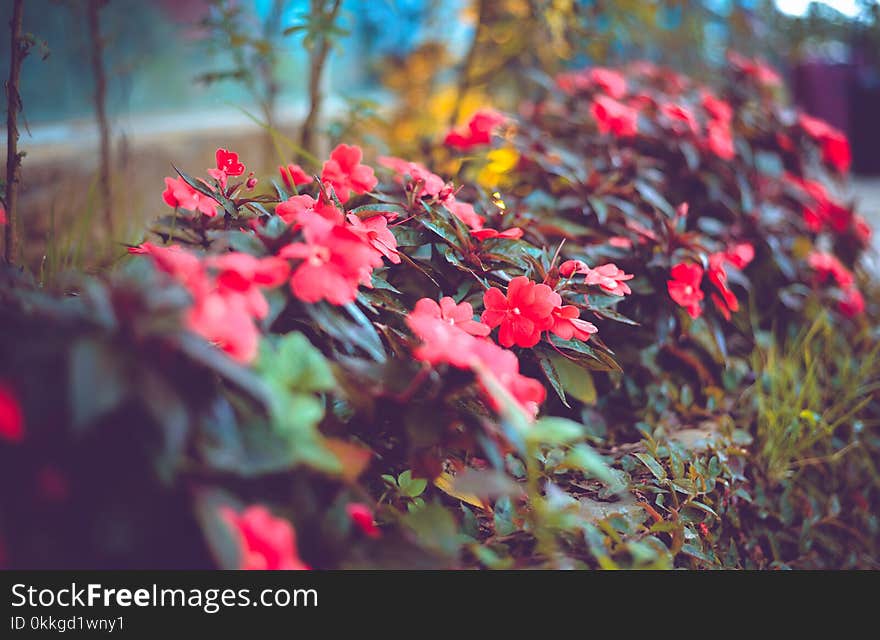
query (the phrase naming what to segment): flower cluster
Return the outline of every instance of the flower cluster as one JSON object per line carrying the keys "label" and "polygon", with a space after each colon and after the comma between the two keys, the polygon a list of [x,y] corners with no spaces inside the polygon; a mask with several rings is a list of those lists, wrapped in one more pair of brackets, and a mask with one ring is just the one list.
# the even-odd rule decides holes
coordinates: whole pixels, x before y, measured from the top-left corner
{"label": "flower cluster", "polygon": [[489,144],[493,133],[507,121],[506,117],[491,109],[481,109],[474,113],[463,127],[453,129],[446,134],[444,142],[447,146],[463,151]]}
{"label": "flower cluster", "polygon": [[842,293],[842,297],[838,300],[838,307],[841,313],[849,317],[854,317],[864,312],[865,302],[863,297],[856,285],[853,273],[843,265],[837,257],[830,253],[814,251],[808,257],[808,264],[815,273],[819,283],[824,283],[830,280],[837,284]]}
{"label": "flower cluster", "polygon": [[675,303],[684,308],[691,317],[695,319],[701,316],[703,311],[701,303],[705,296],[702,287],[704,273],[713,288],[710,294],[710,298],[717,309],[726,320],[730,320],[732,313],[739,310],[739,303],[728,282],[727,264],[739,270],[744,268],[754,259],[754,248],[749,243],[740,243],[723,252],[712,253],[708,257],[708,268],[704,269],[700,264],[689,262],[678,263],[672,267],[667,285],[668,293]]}

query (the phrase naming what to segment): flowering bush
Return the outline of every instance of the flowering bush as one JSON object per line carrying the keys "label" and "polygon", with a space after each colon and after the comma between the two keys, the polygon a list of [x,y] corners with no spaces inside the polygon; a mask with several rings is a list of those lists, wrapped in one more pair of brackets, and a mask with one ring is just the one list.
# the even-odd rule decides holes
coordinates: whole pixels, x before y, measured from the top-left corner
{"label": "flowering bush", "polygon": [[[862,220],[812,180],[820,161],[834,171],[846,170],[846,147],[835,130],[787,111],[774,98],[775,74],[759,63],[733,58],[733,82],[720,95],[670,71],[642,63],[625,70],[593,69],[561,75],[516,120],[486,108],[442,139],[451,152],[467,154],[457,183],[408,158],[380,157],[373,167],[358,146],[339,144],[320,167],[283,166],[270,188],[263,188],[236,153],[221,148],[203,178],[180,171],[161,196],[170,209],[120,271],[71,283],[75,296],[52,297],[12,272],[1,290],[0,449],[4,481],[33,483],[37,494],[6,495],[0,503],[0,537],[10,565],[170,566],[213,565],[243,569],[374,566],[668,566],[691,562],[747,566],[754,557],[723,560],[700,542],[721,516],[716,486],[732,492],[743,474],[742,446],[749,436],[723,420],[747,379],[756,330],[776,320],[798,322],[812,303],[833,301],[842,316],[858,317],[866,307],[851,269],[870,232]],[[681,444],[662,444],[646,420],[702,437],[685,472]],[[62,540],[40,541],[32,532],[78,512]],[[123,531],[111,545],[90,524],[112,518]],[[58,402],[41,402],[47,389],[58,390]]]}

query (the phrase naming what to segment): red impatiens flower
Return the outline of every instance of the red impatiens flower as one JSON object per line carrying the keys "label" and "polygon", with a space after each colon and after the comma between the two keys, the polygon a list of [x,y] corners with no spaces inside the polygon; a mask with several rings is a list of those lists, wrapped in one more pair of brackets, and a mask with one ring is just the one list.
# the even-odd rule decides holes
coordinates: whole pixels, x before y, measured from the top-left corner
{"label": "red impatiens flower", "polygon": [[702,313],[702,308],[700,302],[705,296],[700,288],[703,272],[702,266],[694,263],[678,263],[671,268],[671,280],[667,280],[667,286],[670,297],[680,306],[684,307],[690,316],[696,320]]}
{"label": "red impatiens flower", "polygon": [[240,514],[228,507],[221,508],[221,516],[231,528],[238,538],[241,556],[239,570],[307,570],[311,568],[299,556],[296,545],[296,532],[289,521],[273,516],[267,508],[261,505],[251,505]]}
{"label": "red impatiens flower", "polygon": [[709,256],[709,268],[707,274],[709,281],[717,288],[717,293],[712,293],[711,298],[725,319],[730,320],[731,313],[739,310],[738,300],[733,292],[729,287],[727,280],[727,274],[725,268],[727,257],[727,253],[714,253]]}
{"label": "red impatiens flower", "polygon": [[744,243],[738,243],[727,249],[724,255],[725,260],[736,268],[742,270],[754,259],[755,253],[754,246],[750,243],[746,242]]}
{"label": "red impatiens flower", "polygon": [[278,254],[282,258],[302,260],[295,270],[290,282],[291,289],[296,297],[304,302],[312,303],[325,300],[338,306],[352,302],[356,299],[359,283],[370,287],[372,269],[382,264],[381,255],[349,227],[335,223],[316,214],[303,214],[298,218],[303,230],[305,242],[296,242],[283,247]]}
{"label": "red impatiens flower", "polygon": [[23,413],[17,397],[12,388],[5,381],[0,380],[0,439],[13,443],[21,442],[24,438],[25,434]]}
{"label": "red impatiens flower", "polygon": [[243,296],[249,313],[254,317],[260,319],[265,318],[269,310],[268,304],[260,289],[280,286],[288,278],[290,267],[285,260],[275,257],[258,258],[242,252],[234,252],[208,258],[205,262],[208,266],[217,270],[217,285],[220,293],[236,293]]}
{"label": "red impatiens flower", "polygon": [[854,317],[863,313],[865,309],[865,301],[860,291],[856,287],[852,287],[844,291],[843,297],[839,300],[838,307],[839,311],[846,317]]}
{"label": "red impatiens flower", "polygon": [[465,224],[469,227],[471,231],[477,231],[481,229],[486,219],[476,213],[473,205],[468,203],[457,201],[453,196],[446,201],[444,206],[454,215]]}
{"label": "red impatiens flower", "polygon": [[821,145],[822,149],[823,161],[842,173],[847,173],[851,162],[851,152],[848,140],[843,132],[820,119],[812,117],[802,113],[799,117],[798,123],[808,135]]}
{"label": "red impatiens flower", "polygon": [[553,310],[562,304],[561,296],[546,285],[534,283],[524,276],[519,276],[510,281],[506,297],[499,289],[493,287],[486,291],[483,299],[485,310],[482,315],[482,321],[492,328],[500,326],[499,333],[499,341],[502,346],[509,347],[515,344],[521,347],[531,347],[538,343],[542,333],[554,325]]}
{"label": "red impatiens flower", "polygon": [[349,517],[357,528],[368,537],[375,539],[381,537],[381,532],[374,520],[372,510],[364,504],[360,503],[351,503],[346,506],[346,511]]}
{"label": "red impatiens flower", "polygon": [[782,79],[774,69],[762,61],[755,59],[749,59],[735,52],[729,52],[727,56],[729,62],[747,76],[751,77],[761,85],[768,87],[780,86],[782,83]]}
{"label": "red impatiens flower", "polygon": [[399,264],[401,259],[397,251],[397,245],[396,238],[388,227],[387,218],[383,215],[377,215],[363,220],[354,214],[348,214],[347,219],[351,230],[358,235],[379,254],[395,264]]}
{"label": "red impatiens flower", "polygon": [[602,90],[609,96],[617,100],[621,100],[627,94],[627,81],[623,74],[615,70],[599,67],[595,67],[588,70],[588,77],[591,82]]}
{"label": "red impatiens flower", "polygon": [[733,116],[733,110],[728,102],[719,98],[706,89],[701,92],[701,103],[711,120],[721,123],[729,124],[732,120]]}
{"label": "red impatiens flower", "polygon": [[474,320],[474,313],[472,305],[466,302],[456,304],[453,298],[447,296],[440,299],[439,304],[430,298],[422,298],[417,302],[411,315],[418,314],[437,319],[441,319],[446,323],[474,336],[487,336],[492,330],[486,325]]}
{"label": "red impatiens flower", "polygon": [[218,170],[232,177],[242,175],[245,171],[245,165],[239,161],[238,154],[219,147],[215,152],[216,165]]}
{"label": "red impatiens flower", "polygon": [[313,182],[314,178],[307,173],[299,164],[288,164],[286,167],[282,166],[278,166],[278,171],[285,186],[289,192],[295,192],[297,187]]}
{"label": "red impatiens flower", "polygon": [[598,328],[590,322],[579,319],[580,310],[575,306],[571,305],[566,305],[554,308],[552,312],[553,324],[549,330],[564,340],[568,340],[577,339],[583,341],[587,341],[591,334],[598,333]]}
{"label": "red impatiens flower", "polygon": [[602,95],[595,98],[591,106],[591,111],[600,133],[611,133],[618,137],[632,137],[638,133],[638,111],[607,96]]}
{"label": "red impatiens flower", "polygon": [[187,324],[192,331],[200,335],[239,363],[250,363],[256,358],[259,346],[260,333],[254,322],[254,300],[242,295],[230,294],[214,290],[194,295],[196,301],[187,314]]}
{"label": "red impatiens flower", "polygon": [[388,156],[380,156],[377,162],[397,173],[397,179],[401,182],[408,177],[414,183],[422,183],[417,197],[438,198],[446,186],[446,182],[439,176],[433,173],[420,163],[407,161],[400,158]]}
{"label": "red impatiens flower", "polygon": [[856,237],[863,246],[868,246],[870,242],[873,232],[871,227],[865,218],[860,215],[855,214],[852,221]]}
{"label": "red impatiens flower", "polygon": [[477,339],[456,324],[440,317],[427,305],[418,305],[406,318],[407,327],[420,339],[421,344],[413,350],[413,355],[419,360],[434,366],[441,364],[449,364],[455,367],[465,369],[470,367],[474,360],[474,346]]}
{"label": "red impatiens flower", "polygon": [[352,193],[357,194],[369,193],[378,183],[372,168],[366,165],[361,164],[362,156],[362,150],[357,146],[340,144],[331,152],[329,160],[324,163],[321,176],[322,181],[330,184],[333,188],[341,203],[347,202]]}
{"label": "red impatiens flower", "polygon": [[841,289],[849,289],[853,287],[855,280],[852,272],[843,265],[837,257],[832,254],[818,251],[812,251],[808,257],[808,264],[816,272],[820,282],[826,281],[829,277],[833,278]]}
{"label": "red impatiens flower", "polygon": [[710,151],[723,160],[732,160],[736,155],[736,151],[731,128],[729,123],[720,121],[710,121],[707,126],[706,145]]}
{"label": "red impatiens flower", "polygon": [[197,211],[208,217],[216,216],[218,204],[214,199],[195,190],[181,177],[175,178],[165,177],[166,188],[162,195],[165,202],[171,207],[185,209],[191,211]]}
{"label": "red impatiens flower", "polygon": [[613,263],[608,263],[592,269],[585,265],[577,272],[585,274],[584,284],[589,285],[597,285],[605,292],[612,295],[621,296],[627,295],[631,293],[631,288],[624,282],[633,278],[634,274],[627,274]]}
{"label": "red impatiens flower", "polygon": [[524,232],[522,228],[514,227],[501,231],[489,228],[477,230],[471,230],[471,235],[481,242],[485,240],[494,238],[515,239],[522,238]]}
{"label": "red impatiens flower", "polygon": [[546,389],[539,381],[521,374],[519,370],[519,361],[514,353],[500,347],[488,339],[475,339],[473,345],[474,369],[480,379],[482,390],[494,409],[500,410],[502,403],[491,391],[484,378],[491,375],[497,383],[504,387],[523,409],[532,417],[536,416],[540,405],[546,398]]}
{"label": "red impatiens flower", "polygon": [[491,135],[496,129],[506,122],[506,117],[495,110],[486,108],[476,111],[464,126],[449,131],[444,140],[444,144],[459,150],[465,151],[477,146],[488,145],[491,141]]}
{"label": "red impatiens flower", "polygon": [[0,225],[4,225],[7,224],[7,216],[5,208],[1,205],[0,206]]}
{"label": "red impatiens flower", "polygon": [[660,105],[660,112],[664,117],[670,121],[673,130],[679,134],[690,133],[696,136],[699,132],[699,126],[693,114],[689,108],[675,103],[664,103]]}
{"label": "red impatiens flower", "polygon": [[309,195],[304,194],[293,196],[278,204],[275,209],[275,213],[287,223],[293,225],[299,224],[299,217],[305,214],[316,214],[334,223],[341,224],[344,217],[343,212],[332,202],[326,201],[322,198],[318,200]]}

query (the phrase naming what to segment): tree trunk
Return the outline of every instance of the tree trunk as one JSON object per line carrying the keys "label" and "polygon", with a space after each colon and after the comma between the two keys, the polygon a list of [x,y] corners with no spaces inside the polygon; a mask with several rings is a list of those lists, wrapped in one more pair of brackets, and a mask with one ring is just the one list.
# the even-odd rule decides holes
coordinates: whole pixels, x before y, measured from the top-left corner
{"label": "tree trunk", "polygon": [[[321,83],[324,68],[332,43],[328,35],[322,35],[317,39],[311,52],[309,80],[309,111],[301,129],[300,146],[307,151],[314,152],[314,130],[319,120],[323,99]],[[319,12],[326,15],[328,24],[334,24],[341,4],[341,0],[333,0],[329,12],[325,6],[325,0],[312,0],[312,13]]]}
{"label": "tree trunk", "polygon": [[21,100],[19,91],[21,66],[28,50],[22,41],[23,0],[15,0],[12,19],[9,24],[11,37],[11,50],[9,76],[6,87],[7,101],[7,154],[5,202],[7,217],[4,233],[4,252],[6,263],[13,264],[18,258],[19,248],[17,209],[17,194],[20,177],[21,158],[17,149],[19,134],[17,124],[18,113],[21,108]]}
{"label": "tree trunk", "polygon": [[100,190],[104,220],[109,231],[113,233],[111,167],[110,130],[106,112],[106,78],[103,60],[104,45],[100,30],[100,10],[105,4],[107,0],[89,0],[88,9],[88,24],[90,37],[92,44],[91,59],[95,88],[94,98],[96,117],[99,126],[100,144]]}

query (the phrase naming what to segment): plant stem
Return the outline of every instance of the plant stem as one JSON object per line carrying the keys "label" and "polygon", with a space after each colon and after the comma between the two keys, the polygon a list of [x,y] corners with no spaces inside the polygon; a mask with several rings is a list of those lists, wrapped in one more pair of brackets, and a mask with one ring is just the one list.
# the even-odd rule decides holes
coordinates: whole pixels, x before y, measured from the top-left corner
{"label": "plant stem", "polygon": [[27,46],[22,42],[23,0],[15,0],[12,18],[10,22],[11,50],[9,76],[6,87],[7,101],[7,155],[5,201],[7,220],[5,227],[4,253],[7,263],[12,264],[18,259],[19,243],[17,223],[17,194],[21,170],[21,158],[17,149],[19,134],[17,124],[18,113],[21,108],[21,100],[19,90],[22,61],[27,54]]}
{"label": "plant stem", "polygon": [[110,131],[106,111],[106,76],[103,61],[104,44],[100,31],[100,10],[105,4],[107,0],[89,0],[88,7],[88,21],[89,33],[92,45],[91,52],[91,60],[95,86],[94,101],[100,139],[100,187],[104,220],[109,230],[113,232],[112,201],[112,190],[110,168],[111,157],[110,144]]}
{"label": "plant stem", "polygon": [[[310,58],[309,89],[309,111],[301,129],[300,146],[310,152],[314,152],[314,129],[319,119],[323,100],[323,93],[321,87],[321,80],[326,62],[332,43],[329,34],[322,34],[314,44]],[[326,15],[326,24],[333,25],[341,5],[341,0],[332,0],[332,5],[328,10],[324,0],[311,0],[312,14],[320,13]]]}

